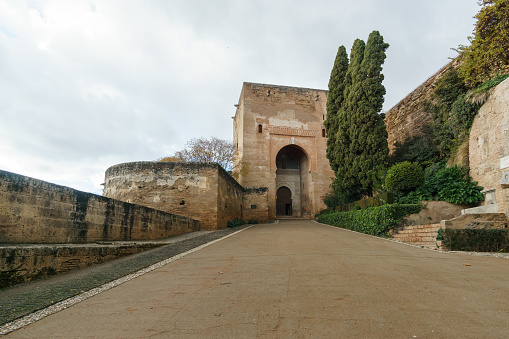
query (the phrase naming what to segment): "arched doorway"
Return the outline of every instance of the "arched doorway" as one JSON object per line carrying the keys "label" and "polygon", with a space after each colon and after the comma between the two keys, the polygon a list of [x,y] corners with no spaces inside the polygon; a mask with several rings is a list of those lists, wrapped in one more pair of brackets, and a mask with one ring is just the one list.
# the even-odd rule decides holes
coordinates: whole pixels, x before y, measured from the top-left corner
{"label": "arched doorway", "polygon": [[281,148],[276,157],[276,214],[282,216],[291,216],[300,217],[310,212],[309,183],[309,163],[308,158],[305,152],[301,147],[292,144]]}
{"label": "arched doorway", "polygon": [[286,216],[291,216],[292,214],[292,194],[289,188],[288,188],[284,186],[278,189],[276,195],[276,213],[277,215]]}

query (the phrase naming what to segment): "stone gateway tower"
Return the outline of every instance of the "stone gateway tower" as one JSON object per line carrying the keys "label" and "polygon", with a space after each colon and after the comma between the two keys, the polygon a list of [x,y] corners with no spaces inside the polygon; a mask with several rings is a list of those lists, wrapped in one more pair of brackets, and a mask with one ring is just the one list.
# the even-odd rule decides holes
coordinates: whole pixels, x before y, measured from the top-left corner
{"label": "stone gateway tower", "polygon": [[234,131],[235,165],[239,183],[245,187],[268,187],[268,214],[271,219],[283,216],[311,218],[322,209],[326,208],[323,200],[326,194],[331,191],[330,185],[334,176],[326,156],[326,136],[324,124],[326,112],[327,91],[321,90],[251,83],[244,83],[242,89],[233,124]]}

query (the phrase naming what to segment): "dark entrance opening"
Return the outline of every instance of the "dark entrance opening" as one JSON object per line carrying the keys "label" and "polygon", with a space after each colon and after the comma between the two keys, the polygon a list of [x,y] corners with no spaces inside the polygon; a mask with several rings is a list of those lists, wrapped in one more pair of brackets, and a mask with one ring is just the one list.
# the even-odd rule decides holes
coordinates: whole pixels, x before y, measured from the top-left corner
{"label": "dark entrance opening", "polygon": [[285,216],[301,217],[310,211],[310,200],[309,196],[310,192],[310,167],[308,158],[305,152],[300,146],[291,144],[283,147],[279,151],[276,157],[276,188],[285,188],[288,201],[283,202],[283,197],[284,193],[276,191],[276,215]]}
{"label": "dark entrance opening", "polygon": [[291,192],[289,188],[282,186],[284,187],[280,187],[277,191],[276,198],[276,211],[277,215],[291,216],[293,211],[292,210],[292,196]]}

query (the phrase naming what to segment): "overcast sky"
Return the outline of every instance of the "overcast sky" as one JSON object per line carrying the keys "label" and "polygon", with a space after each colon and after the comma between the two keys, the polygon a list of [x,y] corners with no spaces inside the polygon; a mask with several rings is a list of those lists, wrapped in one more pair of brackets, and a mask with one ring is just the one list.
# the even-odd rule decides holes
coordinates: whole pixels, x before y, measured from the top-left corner
{"label": "overcast sky", "polygon": [[384,67],[386,94],[384,110],[388,110],[457,54],[450,49],[468,43],[479,7],[476,0],[433,0],[419,1],[397,0],[262,0],[181,0],[139,1],[79,0],[45,1],[0,0],[0,169],[17,173],[101,195],[105,169],[120,162],[154,160],[183,148],[186,141],[194,137],[216,137],[232,140],[232,119],[243,81],[310,88],[326,89],[337,48],[343,44],[349,52],[356,37],[366,40],[371,31],[378,30],[390,45]]}

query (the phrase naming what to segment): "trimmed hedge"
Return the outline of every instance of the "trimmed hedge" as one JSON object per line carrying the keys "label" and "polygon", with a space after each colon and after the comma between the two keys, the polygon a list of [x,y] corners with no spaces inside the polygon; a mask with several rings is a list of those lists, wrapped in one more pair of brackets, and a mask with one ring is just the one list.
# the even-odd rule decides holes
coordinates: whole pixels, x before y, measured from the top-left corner
{"label": "trimmed hedge", "polygon": [[317,219],[319,222],[368,234],[378,236],[387,236],[388,231],[393,228],[397,227],[403,216],[420,212],[422,206],[418,204],[407,205],[395,204],[390,204],[377,207],[372,207],[361,210],[345,212],[335,212],[327,214],[320,214]]}
{"label": "trimmed hedge", "polygon": [[336,211],[341,212],[345,212],[350,211],[355,209],[380,206],[388,204],[392,204],[394,201],[394,196],[392,192],[387,192],[380,195],[380,196],[363,199],[347,204],[329,208],[320,211],[320,214],[326,214],[331,213]]}
{"label": "trimmed hedge", "polygon": [[442,242],[444,246],[450,250],[457,251],[497,252],[509,252],[509,230],[505,229],[444,229],[442,235],[444,238]]}

